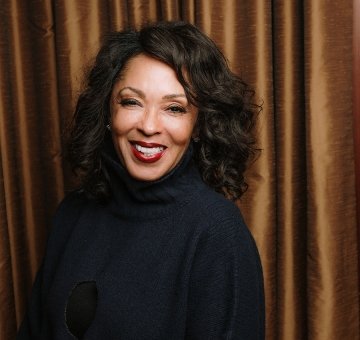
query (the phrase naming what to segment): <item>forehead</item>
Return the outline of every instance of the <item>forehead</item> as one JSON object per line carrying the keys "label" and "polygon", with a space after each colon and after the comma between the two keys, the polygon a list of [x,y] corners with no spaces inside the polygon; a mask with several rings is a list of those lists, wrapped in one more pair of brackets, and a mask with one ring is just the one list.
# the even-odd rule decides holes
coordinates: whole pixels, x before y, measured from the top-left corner
{"label": "forehead", "polygon": [[173,91],[184,93],[186,92],[179,81],[175,70],[165,63],[154,58],[143,54],[140,54],[128,60],[118,77],[114,85],[114,90],[120,86],[129,86],[150,91],[150,90]]}

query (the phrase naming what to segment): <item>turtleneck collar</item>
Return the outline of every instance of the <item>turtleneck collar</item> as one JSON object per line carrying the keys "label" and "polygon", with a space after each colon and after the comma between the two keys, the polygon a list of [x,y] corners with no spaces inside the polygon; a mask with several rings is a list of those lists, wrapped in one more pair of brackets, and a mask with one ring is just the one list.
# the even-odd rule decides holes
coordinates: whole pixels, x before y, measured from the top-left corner
{"label": "turtleneck collar", "polygon": [[200,176],[195,166],[192,158],[193,152],[193,147],[191,144],[180,161],[175,168],[161,178],[155,181],[140,181],[131,177],[127,170],[121,163],[111,142],[111,145],[107,145],[102,154],[105,165],[109,175],[112,197],[113,198],[110,204],[114,213],[131,217],[159,217],[159,215],[166,215],[170,210],[186,203],[189,199],[196,184],[202,183]]}

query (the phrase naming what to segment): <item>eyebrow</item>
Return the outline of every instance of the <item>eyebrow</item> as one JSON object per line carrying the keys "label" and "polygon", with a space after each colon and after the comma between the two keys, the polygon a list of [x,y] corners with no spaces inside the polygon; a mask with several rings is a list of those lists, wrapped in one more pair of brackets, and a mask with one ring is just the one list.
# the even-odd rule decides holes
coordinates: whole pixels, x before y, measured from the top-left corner
{"label": "eyebrow", "polygon": [[162,98],[165,99],[171,99],[180,97],[185,98],[186,98],[186,95],[184,94],[170,94],[166,95]]}
{"label": "eyebrow", "polygon": [[[119,94],[126,90],[129,90],[135,93],[141,97],[141,98],[145,98],[146,97],[144,92],[138,89],[134,88],[130,86],[127,86],[123,88],[119,91]],[[186,95],[181,93],[179,94],[168,94],[164,96],[163,95],[163,99],[172,99],[180,97],[182,98],[186,98]]]}
{"label": "eyebrow", "polygon": [[134,92],[142,98],[146,98],[145,97],[144,91],[143,93],[141,90],[128,86],[123,88],[119,91],[119,95],[120,94],[124,91],[127,90],[127,89],[132,91],[133,92]]}

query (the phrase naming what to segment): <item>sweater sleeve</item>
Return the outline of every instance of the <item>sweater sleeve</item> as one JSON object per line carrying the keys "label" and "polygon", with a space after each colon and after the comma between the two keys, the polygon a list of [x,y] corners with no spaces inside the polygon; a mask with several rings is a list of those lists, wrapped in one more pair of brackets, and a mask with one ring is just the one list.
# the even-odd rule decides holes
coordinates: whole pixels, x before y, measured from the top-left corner
{"label": "sweater sleeve", "polygon": [[191,273],[188,305],[187,328],[186,339],[236,339],[257,340],[264,339],[264,300],[262,270],[255,242],[239,215],[234,218],[224,218],[203,232],[198,243]]}
{"label": "sweater sleeve", "polygon": [[77,192],[73,192],[66,197],[59,206],[53,220],[53,227],[51,231],[47,242],[46,253],[42,264],[37,274],[33,285],[29,303],[25,316],[20,326],[16,340],[41,339],[48,339],[47,331],[46,297],[58,262],[60,258],[67,239],[71,232],[75,222],[79,217],[81,210],[81,200],[80,196]]}

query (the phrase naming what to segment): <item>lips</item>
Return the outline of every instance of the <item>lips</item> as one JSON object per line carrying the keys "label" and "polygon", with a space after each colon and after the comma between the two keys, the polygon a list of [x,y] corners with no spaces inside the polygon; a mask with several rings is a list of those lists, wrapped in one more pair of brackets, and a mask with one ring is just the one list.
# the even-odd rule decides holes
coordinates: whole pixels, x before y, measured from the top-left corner
{"label": "lips", "polygon": [[149,143],[141,141],[132,141],[131,144],[131,149],[135,157],[140,161],[146,163],[152,163],[158,161],[164,154],[166,150],[166,146],[160,144],[154,143]]}

